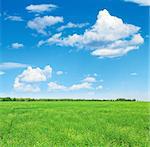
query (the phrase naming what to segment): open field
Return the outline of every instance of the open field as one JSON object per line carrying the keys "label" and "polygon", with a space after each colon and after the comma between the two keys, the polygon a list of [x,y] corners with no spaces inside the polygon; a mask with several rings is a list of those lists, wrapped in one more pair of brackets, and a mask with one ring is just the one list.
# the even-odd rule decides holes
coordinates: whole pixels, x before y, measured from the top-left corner
{"label": "open field", "polygon": [[107,102],[89,101],[56,101],[52,102],[0,102],[0,146],[3,147],[33,147],[31,146],[40,147],[57,146],[61,147],[66,146],[70,147],[73,146],[107,146],[125,146],[148,147],[150,144],[150,115],[149,111],[150,103],[142,102],[113,102],[105,101]]}

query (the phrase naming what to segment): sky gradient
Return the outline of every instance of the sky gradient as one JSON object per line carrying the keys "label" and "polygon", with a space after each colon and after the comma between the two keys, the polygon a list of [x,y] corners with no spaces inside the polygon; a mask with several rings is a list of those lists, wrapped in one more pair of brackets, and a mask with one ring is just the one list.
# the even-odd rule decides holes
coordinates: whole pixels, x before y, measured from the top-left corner
{"label": "sky gradient", "polygon": [[99,99],[132,98],[146,101],[150,98],[148,94],[149,89],[148,84],[149,36],[149,9],[150,3],[146,0],[94,0],[80,1],[78,0],[70,2],[66,0],[36,0],[36,2],[31,0],[14,1],[6,0],[2,0],[0,17],[1,21],[0,28],[1,28],[0,49],[0,96],[21,97],[50,98],[76,98]]}

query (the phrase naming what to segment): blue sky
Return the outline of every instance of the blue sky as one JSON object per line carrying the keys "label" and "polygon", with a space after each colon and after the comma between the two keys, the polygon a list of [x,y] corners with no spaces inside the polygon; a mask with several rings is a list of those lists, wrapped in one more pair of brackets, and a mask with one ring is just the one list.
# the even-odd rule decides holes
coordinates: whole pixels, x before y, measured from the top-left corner
{"label": "blue sky", "polygon": [[59,98],[88,98],[105,99],[122,97],[131,98],[135,98],[139,100],[148,100],[148,48],[149,44],[148,23],[149,8],[150,4],[148,0],[94,0],[80,1],[78,0],[70,2],[66,0],[35,0],[37,1],[27,0],[17,1],[3,0],[1,4],[1,12],[0,16],[1,22],[0,61],[0,96],[22,97]]}

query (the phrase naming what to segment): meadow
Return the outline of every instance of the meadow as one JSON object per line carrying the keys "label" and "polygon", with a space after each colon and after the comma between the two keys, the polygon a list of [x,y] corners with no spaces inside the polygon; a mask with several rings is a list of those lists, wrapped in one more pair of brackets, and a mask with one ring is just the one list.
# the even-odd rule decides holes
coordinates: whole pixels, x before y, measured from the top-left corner
{"label": "meadow", "polygon": [[150,103],[148,102],[121,102],[117,101],[113,102],[109,101],[53,101],[46,102],[38,101],[32,102],[0,102],[0,147],[46,147],[50,146],[67,147],[77,146],[82,147],[86,146],[95,147],[99,146],[102,147],[129,147],[146,147],[150,146],[150,109],[149,111]]}

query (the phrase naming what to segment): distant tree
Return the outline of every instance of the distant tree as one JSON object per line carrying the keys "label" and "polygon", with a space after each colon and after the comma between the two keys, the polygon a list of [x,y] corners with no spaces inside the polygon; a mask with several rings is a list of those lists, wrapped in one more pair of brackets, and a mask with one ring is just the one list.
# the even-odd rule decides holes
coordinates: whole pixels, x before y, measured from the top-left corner
{"label": "distant tree", "polygon": [[136,101],[136,99],[129,99],[123,98],[119,98],[115,100],[118,101]]}
{"label": "distant tree", "polygon": [[4,97],[6,98],[1,98],[1,101],[11,101],[11,98],[9,97]]}

